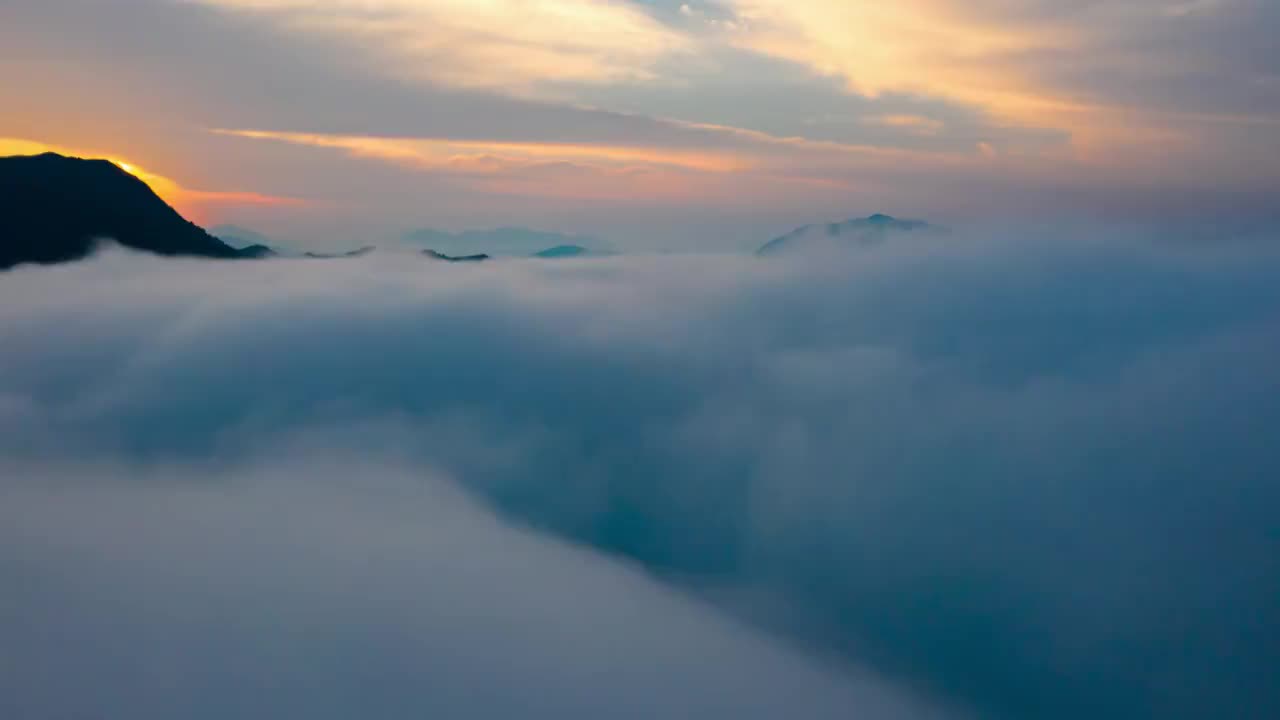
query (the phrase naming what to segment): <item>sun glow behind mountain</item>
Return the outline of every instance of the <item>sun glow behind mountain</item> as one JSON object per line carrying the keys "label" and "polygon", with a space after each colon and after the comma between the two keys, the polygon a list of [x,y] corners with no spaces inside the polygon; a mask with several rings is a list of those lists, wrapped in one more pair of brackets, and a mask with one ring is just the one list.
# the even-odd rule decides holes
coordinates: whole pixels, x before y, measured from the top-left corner
{"label": "sun glow behind mountain", "polygon": [[168,177],[150,171],[134,163],[121,159],[113,153],[71,149],[37,141],[0,137],[0,156],[23,155],[36,155],[50,152],[68,156],[107,160],[123,170],[145,182],[154,192],[181,212],[196,222],[205,223],[228,208],[251,206],[272,207],[300,207],[305,204],[301,199],[267,195],[254,192],[192,189]]}

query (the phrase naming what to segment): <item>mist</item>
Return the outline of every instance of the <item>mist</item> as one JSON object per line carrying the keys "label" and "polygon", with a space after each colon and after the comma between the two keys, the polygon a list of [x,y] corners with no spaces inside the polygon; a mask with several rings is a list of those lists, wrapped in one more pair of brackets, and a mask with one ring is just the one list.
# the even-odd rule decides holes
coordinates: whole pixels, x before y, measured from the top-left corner
{"label": "mist", "polygon": [[343,261],[274,260],[252,263],[163,260],[111,250],[78,265],[21,269],[0,277],[0,568],[0,664],[0,710],[15,717],[172,716],[713,717],[1274,717],[1280,701],[1270,670],[1280,661],[1280,542],[1273,519],[1280,500],[1279,255],[1265,244],[1204,248],[1092,233],[1066,239],[962,235],[775,262],[724,256],[623,257],[551,263],[511,260],[467,268],[384,254]]}
{"label": "mist", "polygon": [[385,462],[372,465],[312,451],[216,471],[186,467],[6,467],[23,482],[6,482],[0,564],[6,575],[4,690],[0,706],[8,717],[283,717],[630,717],[679,716],[771,718],[796,710],[810,717],[845,717],[853,708],[871,718],[941,717],[876,683],[822,669],[796,653],[780,648],[649,581],[637,570],[579,549],[504,526],[435,477]]}

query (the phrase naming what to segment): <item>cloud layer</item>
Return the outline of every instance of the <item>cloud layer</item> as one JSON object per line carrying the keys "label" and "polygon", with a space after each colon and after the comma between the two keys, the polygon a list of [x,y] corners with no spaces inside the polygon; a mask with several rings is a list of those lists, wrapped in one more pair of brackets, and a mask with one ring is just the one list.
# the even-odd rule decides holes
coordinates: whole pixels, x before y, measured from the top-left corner
{"label": "cloud layer", "polygon": [[681,50],[686,41],[631,3],[588,0],[488,0],[481,2],[458,0],[382,0],[377,3],[331,0],[197,0],[213,7],[253,14],[295,30],[321,33],[335,43],[368,50],[371,45],[381,48],[379,67],[413,79],[428,79],[441,84],[518,90],[549,82],[602,82],[639,79],[649,75],[647,68],[660,57]]}
{"label": "cloud layer", "polygon": [[[0,606],[0,627],[24,652],[5,655],[27,680],[1,694],[21,708],[70,708],[65,680],[87,667],[116,672],[85,696],[159,718],[210,699],[210,711],[353,709],[371,694],[419,709],[498,717],[539,696],[538,716],[592,716],[613,699],[623,710],[809,716],[915,717],[935,711],[1001,718],[1274,716],[1280,570],[1271,510],[1280,501],[1276,353],[1280,348],[1280,257],[1265,247],[1185,248],[1139,242],[949,237],[875,248],[852,256],[776,263],[717,257],[622,258],[553,264],[513,261],[459,269],[384,254],[349,262],[274,261],[226,266],[109,254],[75,266],[21,270],[0,278],[0,455],[5,459],[0,585],[29,588]],[[272,706],[252,693],[268,680],[283,689]]]}
{"label": "cloud layer", "polygon": [[854,709],[876,720],[938,715],[879,684],[826,670],[735,625],[627,568],[590,553],[504,526],[421,469],[328,456],[313,449],[290,457],[220,468],[109,466],[4,466],[0,567],[8,590],[0,614],[6,650],[0,664],[0,711],[10,718],[78,717],[102,714],[136,718],[317,717],[582,718],[679,716],[773,718],[797,709],[809,717],[841,718]]}

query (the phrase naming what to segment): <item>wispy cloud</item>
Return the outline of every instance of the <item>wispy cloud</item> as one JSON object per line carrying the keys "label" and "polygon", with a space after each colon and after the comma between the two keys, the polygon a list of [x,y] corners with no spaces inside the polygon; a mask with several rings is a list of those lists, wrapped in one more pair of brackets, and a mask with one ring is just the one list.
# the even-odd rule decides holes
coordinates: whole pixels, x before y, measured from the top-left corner
{"label": "wispy cloud", "polygon": [[[735,48],[842,80],[845,94],[869,97],[902,94],[960,103],[993,120],[966,148],[1001,147],[1001,124],[1016,136],[1022,129],[1052,129],[1070,138],[1079,157],[1106,165],[1120,153],[1151,158],[1193,152],[1205,131],[1189,127],[1206,121],[1205,94],[1229,94],[1232,107],[1213,110],[1233,120],[1261,117],[1254,98],[1276,79],[1265,62],[1224,61],[1221,36],[1228,30],[1252,37],[1273,22],[1275,13],[1252,0],[1132,0],[1071,6],[1039,1],[1012,6],[999,1],[911,0],[891,4],[820,0],[720,0],[673,4],[666,15],[636,3],[595,0],[560,0],[463,2],[456,0],[387,0],[375,3],[333,0],[197,0],[231,11],[262,17],[281,29],[324,37],[378,59],[377,71],[418,77],[437,84],[486,88],[574,100],[578,89],[593,85],[679,85],[691,79],[679,69],[686,63],[716,63],[723,48]],[[883,126],[907,130],[900,137],[928,137],[921,127]],[[1188,86],[1176,80],[1178,74],[1203,76],[1206,82]]]}
{"label": "wispy cloud", "polygon": [[[1216,188],[1217,197],[1262,197],[1280,183],[1280,146],[1272,141],[1280,122],[1279,5],[1268,0],[1095,2],[914,0],[888,4],[826,0],[522,0],[133,0],[118,5],[92,0],[17,0],[0,6],[0,134],[121,157],[190,186],[296,195],[344,214],[350,224],[414,224],[418,214],[448,215],[460,226],[502,221],[534,225],[549,207],[579,216],[604,209],[574,198],[665,199],[712,218],[730,199],[779,219],[779,224],[882,210],[943,217],[959,206],[976,213],[1103,211],[1128,191],[1143,194],[1141,219],[1163,221],[1193,189]],[[274,131],[329,143],[261,142],[204,132],[210,127]],[[291,214],[252,211],[218,221],[292,223]],[[1264,220],[1274,203],[1250,200],[1243,212]],[[1086,190],[1092,199],[1064,208],[1064,191]],[[512,204],[511,193],[566,202]],[[655,234],[623,222],[639,238]]]}
{"label": "wispy cloud", "polygon": [[[1142,96],[1153,87],[1168,87],[1177,75],[1213,75],[1221,88],[1234,87],[1234,102],[1243,115],[1247,106],[1257,107],[1259,82],[1275,78],[1274,64],[1232,61],[1225,34],[1233,33],[1248,46],[1258,45],[1280,14],[1255,0],[1126,0],[1122,2],[1088,3],[913,0],[891,3],[866,3],[837,0],[723,0],[713,5],[729,10],[735,22],[713,26],[725,41],[763,54],[802,63],[817,72],[842,78],[851,91],[863,93],[908,92],[965,101],[1007,120],[1041,124],[1069,129],[1078,142],[1133,143],[1163,119],[1146,113],[1152,110],[1198,112],[1207,90],[1189,85],[1168,96],[1161,109]],[[1248,51],[1275,59],[1275,51]]]}
{"label": "wispy cloud", "polygon": [[1072,41],[1064,30],[1051,26],[1004,23],[981,17],[967,6],[944,0],[909,0],[897,3],[852,3],[839,0],[729,0],[724,4],[733,9],[738,20],[726,36],[728,41],[762,53],[801,62],[822,73],[842,76],[853,91],[876,94],[888,91],[908,91],[959,98],[989,105],[999,99],[1003,110],[1012,104],[1031,105],[1051,102],[1017,81],[1017,70],[1001,60],[1013,54],[1041,48],[1066,46]]}
{"label": "wispy cloud", "polygon": [[439,84],[523,92],[551,82],[601,83],[652,78],[652,65],[668,55],[688,48],[690,41],[631,3],[590,0],[383,0],[377,3],[354,0],[190,0],[233,11],[253,13],[284,28],[319,35],[340,46],[356,41],[366,50],[373,47],[381,68],[403,77],[428,79]]}
{"label": "wispy cloud", "polygon": [[539,142],[484,141],[440,138],[396,138],[250,130],[220,130],[215,133],[259,140],[273,140],[302,145],[342,149],[356,156],[396,162],[424,169],[445,169],[463,172],[486,173],[549,162],[581,162],[599,166],[626,167],[638,165],[666,166],[711,172],[728,172],[746,169],[750,164],[743,155],[686,149],[616,145]]}
{"label": "wispy cloud", "polygon": [[[682,124],[683,132],[700,133],[708,140],[705,150],[693,150],[682,144],[628,145],[493,141],[440,138],[383,137],[279,131],[220,129],[211,131],[219,135],[340,151],[352,157],[390,164],[414,171],[438,175],[486,192],[560,198],[602,198],[643,202],[662,199],[683,204],[714,199],[751,202],[780,193],[802,195],[816,187],[851,191],[866,183],[878,170],[887,172],[903,164],[928,164],[941,172],[990,163],[996,158],[981,154],[967,157],[887,149],[775,136],[730,127]],[[929,124],[911,117],[911,131],[929,132]],[[849,164],[856,162],[857,172],[848,172]]]}

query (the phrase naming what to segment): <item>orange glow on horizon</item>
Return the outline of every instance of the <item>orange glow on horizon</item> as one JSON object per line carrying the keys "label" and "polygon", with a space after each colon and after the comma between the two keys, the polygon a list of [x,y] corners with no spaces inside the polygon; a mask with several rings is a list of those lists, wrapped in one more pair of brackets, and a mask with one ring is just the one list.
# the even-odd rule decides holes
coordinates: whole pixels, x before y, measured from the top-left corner
{"label": "orange glow on horizon", "polygon": [[214,206],[300,206],[306,204],[299,199],[241,191],[212,191],[187,188],[171,178],[149,171],[134,163],[126,161],[113,154],[79,150],[33,140],[0,137],[0,156],[35,155],[51,152],[70,157],[106,160],[142,181],[157,195],[188,219],[201,224],[210,222],[209,210]]}

